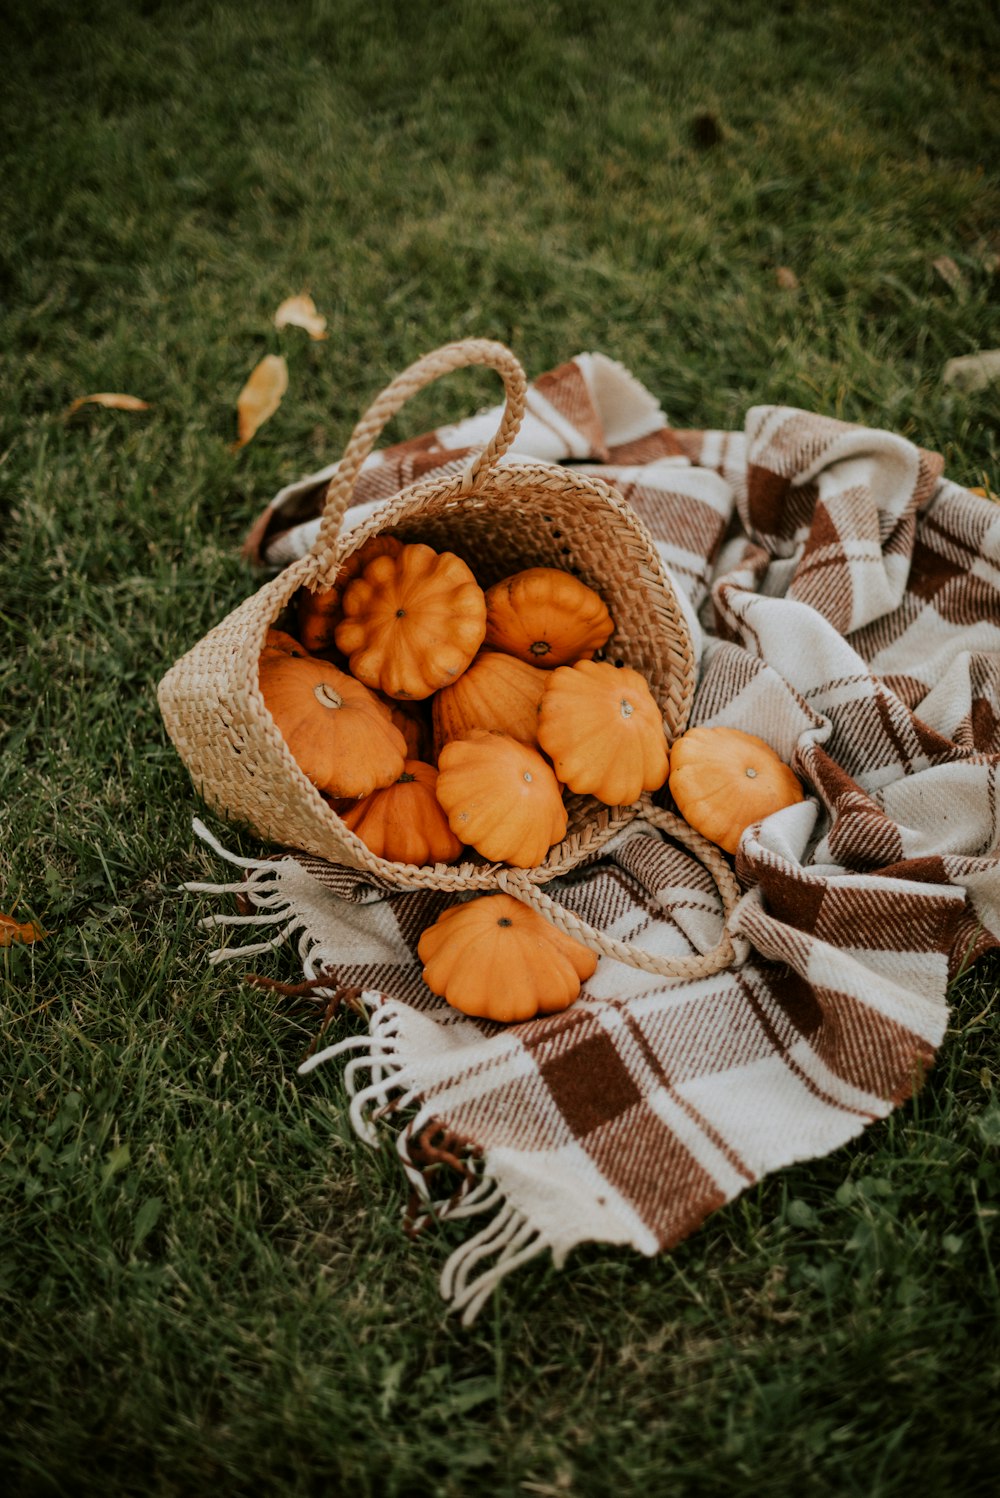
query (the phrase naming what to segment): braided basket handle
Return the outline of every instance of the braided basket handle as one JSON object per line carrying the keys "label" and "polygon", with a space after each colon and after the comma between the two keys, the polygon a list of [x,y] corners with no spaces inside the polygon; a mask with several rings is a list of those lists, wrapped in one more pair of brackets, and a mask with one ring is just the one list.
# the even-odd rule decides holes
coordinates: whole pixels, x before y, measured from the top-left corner
{"label": "braided basket handle", "polygon": [[[508,868],[498,873],[498,885],[509,894],[529,905],[558,928],[596,952],[658,976],[688,980],[706,977],[732,965],[742,956],[725,927],[719,942],[711,951],[686,957],[659,957],[636,946],[610,937],[565,909],[519,871]],[[641,818],[666,832],[693,852],[713,878],[721,898],[726,923],[741,896],[741,891],[732,870],[720,851],[679,817],[655,806],[645,795],[641,802]]]}
{"label": "braided basket handle", "polygon": [[506,404],[498,429],[488,444],[470,463],[462,477],[462,493],[469,492],[483,473],[487,473],[512,443],[524,414],[527,380],[521,364],[506,346],[492,340],[468,339],[448,344],[415,361],[383,390],[356,425],[335,474],[328,487],[322,518],[313,553],[324,568],[331,566],[343,517],[351,502],[357,477],[383,428],[412,395],[441,376],[466,366],[484,365],[500,373],[506,392]]}

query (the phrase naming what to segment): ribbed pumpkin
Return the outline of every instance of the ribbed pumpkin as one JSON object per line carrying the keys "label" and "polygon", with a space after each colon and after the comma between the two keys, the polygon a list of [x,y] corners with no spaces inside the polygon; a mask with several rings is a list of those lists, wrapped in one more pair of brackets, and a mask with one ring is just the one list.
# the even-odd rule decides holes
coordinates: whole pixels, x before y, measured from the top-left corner
{"label": "ribbed pumpkin", "polygon": [[804,799],[803,787],[790,767],[759,737],[734,728],[698,726],[687,730],[670,748],[669,790],[682,817],[702,835],[731,854],[735,854],[743,831],[751,824]]}
{"label": "ribbed pumpkin", "polygon": [[606,643],[615,627],[607,608],[599,595],[572,574],[557,568],[531,567],[492,585],[486,592],[487,618],[485,644],[547,670],[591,656]]}
{"label": "ribbed pumpkin", "polygon": [[465,1014],[505,1023],[527,1020],[539,1013],[553,1013],[567,1008],[579,995],[581,985],[596,969],[598,958],[592,951],[545,920],[540,914],[505,893],[496,893],[448,908],[418,939],[418,956],[424,964],[423,978],[431,991]]}
{"label": "ribbed pumpkin", "polygon": [[403,544],[390,535],[377,535],[370,538],[346,560],[340,569],[334,584],[314,591],[303,586],[297,597],[297,624],[301,641],[312,655],[335,651],[335,629],[342,616],[342,595],[347,584],[361,573],[368,562],[378,555],[398,556]]}
{"label": "ribbed pumpkin", "polygon": [[435,789],[438,773],[434,767],[414,759],[407,759],[402,773],[393,784],[374,792],[340,812],[344,823],[359,836],[373,854],[390,861],[419,866],[454,862],[461,854],[463,845],[450,829],[446,815],[436,798]]}
{"label": "ribbed pumpkin", "polygon": [[666,780],[669,766],[667,743],[661,713],[644,677],[630,668],[586,660],[553,671],[539,707],[538,728],[539,745],[552,761],[557,776],[574,792],[592,795],[609,805],[630,805],[645,791],[657,790]]}
{"label": "ribbed pumpkin", "polygon": [[439,750],[444,743],[463,736],[474,728],[497,730],[537,747],[538,704],[551,674],[507,654],[485,650],[480,652],[467,669],[452,685],[443,688],[431,699],[435,746]]}
{"label": "ribbed pumpkin", "polygon": [[438,553],[421,542],[403,546],[398,556],[382,555],[367,563],[362,574],[347,585],[342,598],[343,617],[335,630],[336,645],[348,658],[352,674],[367,685],[398,699],[422,699],[455,679],[468,666],[482,643],[486,624],[485,598],[468,566],[451,552]]}
{"label": "ribbed pumpkin", "polygon": [[276,652],[263,652],[259,664],[259,685],[266,707],[304,774],[322,791],[333,797],[358,797],[394,782],[403,771],[406,745],[402,735],[392,722],[388,710],[368,689],[328,662]]}
{"label": "ribbed pumpkin", "polygon": [[438,757],[437,797],[444,808],[453,832],[487,859],[527,868],[540,864],[552,846],[566,836],[567,816],[559,784],[550,766],[537,751],[505,734],[475,729],[470,734],[443,746]]}

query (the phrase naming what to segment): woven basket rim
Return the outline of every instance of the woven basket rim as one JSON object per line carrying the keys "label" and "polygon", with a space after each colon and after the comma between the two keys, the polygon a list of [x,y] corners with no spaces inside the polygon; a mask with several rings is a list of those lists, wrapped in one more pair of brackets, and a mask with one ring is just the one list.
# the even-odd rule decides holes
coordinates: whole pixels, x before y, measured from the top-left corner
{"label": "woven basket rim", "polygon": [[[468,503],[470,523],[460,542],[481,563],[480,586],[530,566],[552,565],[584,578],[608,604],[616,625],[607,645],[626,663],[644,672],[658,703],[668,737],[685,731],[698,669],[687,618],[658,549],[635,510],[600,474],[508,453],[525,411],[525,374],[509,349],[488,340],[463,340],[427,355],[396,377],[359,420],[329,487],[314,548],[246,598],[170,668],[159,684],[157,695],[168,732],[208,805],[284,850],[348,867],[390,889],[438,889],[455,895],[506,888],[596,951],[657,974],[674,978],[704,976],[729,963],[735,949],[725,930],[715,950],[683,959],[659,957],[582,923],[539,888],[582,863],[639,815],[694,851],[716,883],[727,916],[740,892],[724,857],[645,793],[630,807],[608,807],[588,796],[570,798],[571,830],[541,864],[526,870],[480,858],[457,865],[409,866],[378,857],[350,830],[300,768],[265,704],[260,688],[259,665],[265,638],[301,588],[332,584],[343,564],[372,537],[390,531],[418,540],[421,519],[437,550],[449,549],[445,522],[457,522],[459,504]],[[414,391],[440,375],[469,364],[487,364],[502,376],[507,399],[498,427],[485,448],[467,461],[446,462],[403,488],[347,533],[341,529],[358,473],[384,425]],[[496,516],[509,521],[508,537],[490,526]],[[564,502],[569,495],[581,501],[578,515]]]}
{"label": "woven basket rim", "polygon": [[[334,568],[324,568],[313,552],[283,571],[273,582],[285,584],[268,619],[262,614],[246,641],[260,653],[266,633],[301,586],[320,587],[330,584],[342,565],[372,537],[404,526],[427,502],[463,497],[460,474],[418,479],[385,501],[369,518],[341,535]],[[686,621],[656,548],[635,512],[612,486],[598,476],[576,473],[574,469],[540,460],[519,460],[500,463],[486,475],[476,492],[479,499],[538,477],[556,482],[564,492],[584,492],[610,506],[618,521],[645,544],[658,572],[657,580],[673,610],[676,630],[691,662],[686,696],[689,705],[694,685],[694,657]],[[454,865],[405,865],[376,856],[343,822],[292,760],[296,772],[312,789],[321,821],[354,853],[357,866],[402,887],[432,887],[460,890],[495,886],[497,873],[508,865],[492,862],[467,862]],[[587,839],[579,829],[554,846],[542,863],[518,873],[532,883],[547,883],[595,852],[639,815],[639,802],[628,808],[593,807],[593,835]],[[260,710],[267,712],[257,688]]]}
{"label": "woven basket rim", "polygon": [[[302,586],[314,590],[332,583],[344,563],[372,537],[388,532],[419,532],[421,520],[454,522],[459,531],[468,506],[470,546],[474,524],[524,524],[526,540],[538,539],[549,508],[557,512],[557,524],[570,530],[574,521],[567,502],[578,501],[591,529],[579,532],[580,559],[593,575],[584,579],[600,593],[609,592],[616,621],[626,638],[615,647],[650,679],[670,739],[684,730],[694,690],[696,665],[688,624],[657,548],[639,516],[618,491],[601,476],[558,463],[508,453],[487,463],[457,461],[449,472],[431,471],[390,496],[359,524],[334,536],[330,524],[308,553],[257,590],[173,666],[159,686],[160,703],[172,738],[173,698],[182,671],[187,667],[201,689],[200,653],[216,635],[220,639],[238,613],[241,625],[234,640],[226,635],[227,656],[221,669],[232,672],[230,710],[260,745],[244,766],[261,757],[264,775],[283,775],[295,784],[288,801],[290,820],[299,826],[283,839],[273,831],[276,801],[259,793],[217,756],[205,755],[217,783],[201,793],[225,812],[227,784],[235,802],[234,819],[250,823],[268,841],[363,869],[397,887],[459,890],[496,887],[497,874],[508,866],[480,859],[451,865],[404,865],[378,857],[351,831],[300,769],[266,707],[259,687],[258,664],[265,637]],[[593,853],[638,815],[640,806],[610,808],[588,797],[589,804],[567,836],[535,867],[520,872],[521,877],[539,885],[559,876]],[[609,570],[618,565],[617,581],[600,578],[602,523],[614,528],[608,535]],[[645,594],[650,611],[640,628],[629,630]],[[495,554],[517,553],[516,528]],[[549,556],[532,564],[526,550],[523,565],[560,565]],[[313,847],[302,841],[302,833],[315,823]],[[659,669],[649,672],[653,652]]]}

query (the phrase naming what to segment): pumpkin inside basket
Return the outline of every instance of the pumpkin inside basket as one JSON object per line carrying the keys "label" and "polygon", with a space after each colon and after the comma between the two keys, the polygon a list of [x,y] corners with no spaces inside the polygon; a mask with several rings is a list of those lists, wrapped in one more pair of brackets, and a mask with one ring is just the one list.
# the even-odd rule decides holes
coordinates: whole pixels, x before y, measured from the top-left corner
{"label": "pumpkin inside basket", "polygon": [[[644,677],[660,710],[668,743],[684,731],[693,691],[695,664],[685,619],[653,543],[632,509],[613,488],[594,476],[548,463],[504,457],[524,413],[526,380],[519,363],[503,345],[470,339],[438,350],[397,377],[359,422],[330,484],[314,548],[247,599],[170,670],[158,692],[167,728],[207,803],[229,818],[246,824],[268,841],[377,874],[392,885],[462,890],[498,887],[498,867],[476,854],[455,865],[398,865],[372,854],[301,771],[264,703],[259,684],[259,659],[269,630],[294,623],[305,593],[320,594],[354,571],[351,560],[376,537],[450,553],[466,565],[484,591],[527,568],[555,567],[596,592],[613,621],[612,633],[595,657],[636,670]],[[414,392],[442,374],[469,364],[484,364],[497,370],[505,383],[506,404],[495,436],[472,461],[411,484],[350,533],[340,532],[359,470],[385,424]],[[568,871],[639,814],[639,806],[609,807],[591,796],[567,794],[567,835],[522,876],[538,885]]]}

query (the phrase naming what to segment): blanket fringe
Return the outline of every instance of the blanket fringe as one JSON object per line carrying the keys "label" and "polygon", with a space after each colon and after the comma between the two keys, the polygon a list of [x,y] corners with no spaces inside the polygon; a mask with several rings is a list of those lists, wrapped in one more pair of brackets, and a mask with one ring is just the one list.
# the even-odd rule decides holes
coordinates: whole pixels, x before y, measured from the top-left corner
{"label": "blanket fringe", "polygon": [[204,928],[255,926],[274,926],[284,920],[280,930],[267,940],[248,944],[223,946],[208,952],[208,961],[213,965],[239,958],[254,956],[280,948],[297,930],[302,932],[298,950],[309,975],[309,950],[312,944],[303,919],[294,909],[280,885],[275,860],[245,858],[226,849],[199,818],[193,818],[193,831],[223,860],[247,871],[240,881],[214,884],[202,881],[187,882],[180,887],[190,893],[236,894],[243,907],[240,914],[214,914],[202,918],[199,923]]}
{"label": "blanket fringe", "polygon": [[[411,1237],[417,1237],[432,1220],[471,1215],[485,1208],[483,1186],[491,1183],[484,1182],[481,1172],[482,1150],[475,1142],[451,1129],[441,1120],[433,1116],[425,1121],[422,1113],[397,1134],[397,1148],[402,1168],[410,1184],[410,1194],[404,1212],[404,1231]],[[434,1199],[431,1195],[431,1185],[436,1183],[442,1167],[459,1177],[459,1185],[447,1196]]]}
{"label": "blanket fringe", "polygon": [[[238,882],[193,881],[182,886],[186,892],[241,896],[241,913],[205,916],[202,927],[280,927],[277,934],[264,941],[215,949],[207,958],[213,964],[274,950],[300,929],[299,951],[307,981],[292,986],[251,974],[248,980],[292,999],[329,1001],[317,1042],[342,1003],[367,1016],[368,1034],[347,1036],[306,1056],[297,1069],[302,1077],[330,1061],[350,1054],[343,1073],[351,1124],[358,1137],[374,1147],[381,1141],[377,1125],[384,1116],[417,1106],[417,1115],[397,1133],[396,1148],[411,1191],[404,1213],[404,1230],[413,1237],[432,1220],[462,1220],[489,1214],[487,1225],[452,1252],[440,1273],[441,1294],[468,1328],[502,1279],[551,1244],[505,1196],[496,1181],[485,1172],[481,1149],[436,1118],[400,1058],[398,1007],[375,992],[340,987],[336,972],[319,964],[308,932],[281,889],[276,861],[241,857],[224,848],[199,819],[193,819],[193,830],[220,858],[245,872]],[[442,1171],[456,1173],[460,1181],[450,1195],[434,1198],[432,1188]]]}
{"label": "blanket fringe", "polygon": [[214,836],[204,823],[198,818],[193,818],[192,824],[193,829],[198,837],[208,845],[223,860],[234,866],[254,870],[266,867],[268,861],[259,859],[249,859],[236,854],[225,848]]}
{"label": "blanket fringe", "polygon": [[[508,1202],[502,1204],[485,1228],[454,1250],[444,1265],[440,1278],[440,1292],[453,1310],[462,1312],[462,1325],[470,1326],[500,1281],[520,1266],[544,1251],[549,1245],[544,1235],[532,1225],[521,1211]],[[494,1262],[473,1275],[475,1268],[494,1256]]]}
{"label": "blanket fringe", "polygon": [[[476,1145],[442,1126],[425,1107],[397,1137],[396,1148],[411,1191],[404,1215],[405,1230],[413,1237],[432,1219],[449,1220],[492,1214],[486,1226],[456,1249],[445,1262],[440,1279],[441,1294],[468,1328],[503,1277],[550,1247],[548,1239],[515,1207],[507,1201],[495,1180],[481,1172],[482,1156]],[[361,1139],[374,1146],[380,1141],[376,1125],[381,1118],[419,1102],[420,1093],[398,1058],[398,1017],[391,1002],[371,1012],[369,1035],[344,1038],[306,1059],[297,1070],[303,1076],[326,1062],[354,1052],[344,1071],[345,1087],[351,1099],[349,1114],[353,1128]],[[433,1200],[429,1180],[437,1166],[448,1166],[463,1178],[451,1196]]]}
{"label": "blanket fringe", "polygon": [[[349,1114],[352,1125],[360,1138],[375,1147],[380,1140],[375,1126],[379,1118],[390,1111],[398,1111],[416,1101],[418,1094],[398,1057],[397,1038],[397,1017],[390,1005],[378,1005],[379,994],[362,992],[362,1003],[370,997],[376,1006],[370,1014],[368,1035],[348,1037],[318,1051],[299,1064],[299,1075],[307,1075],[319,1066],[352,1050],[361,1053],[348,1062],[344,1072],[345,1087],[351,1099]],[[371,1078],[366,1085],[359,1085],[358,1076],[366,1070]]]}

